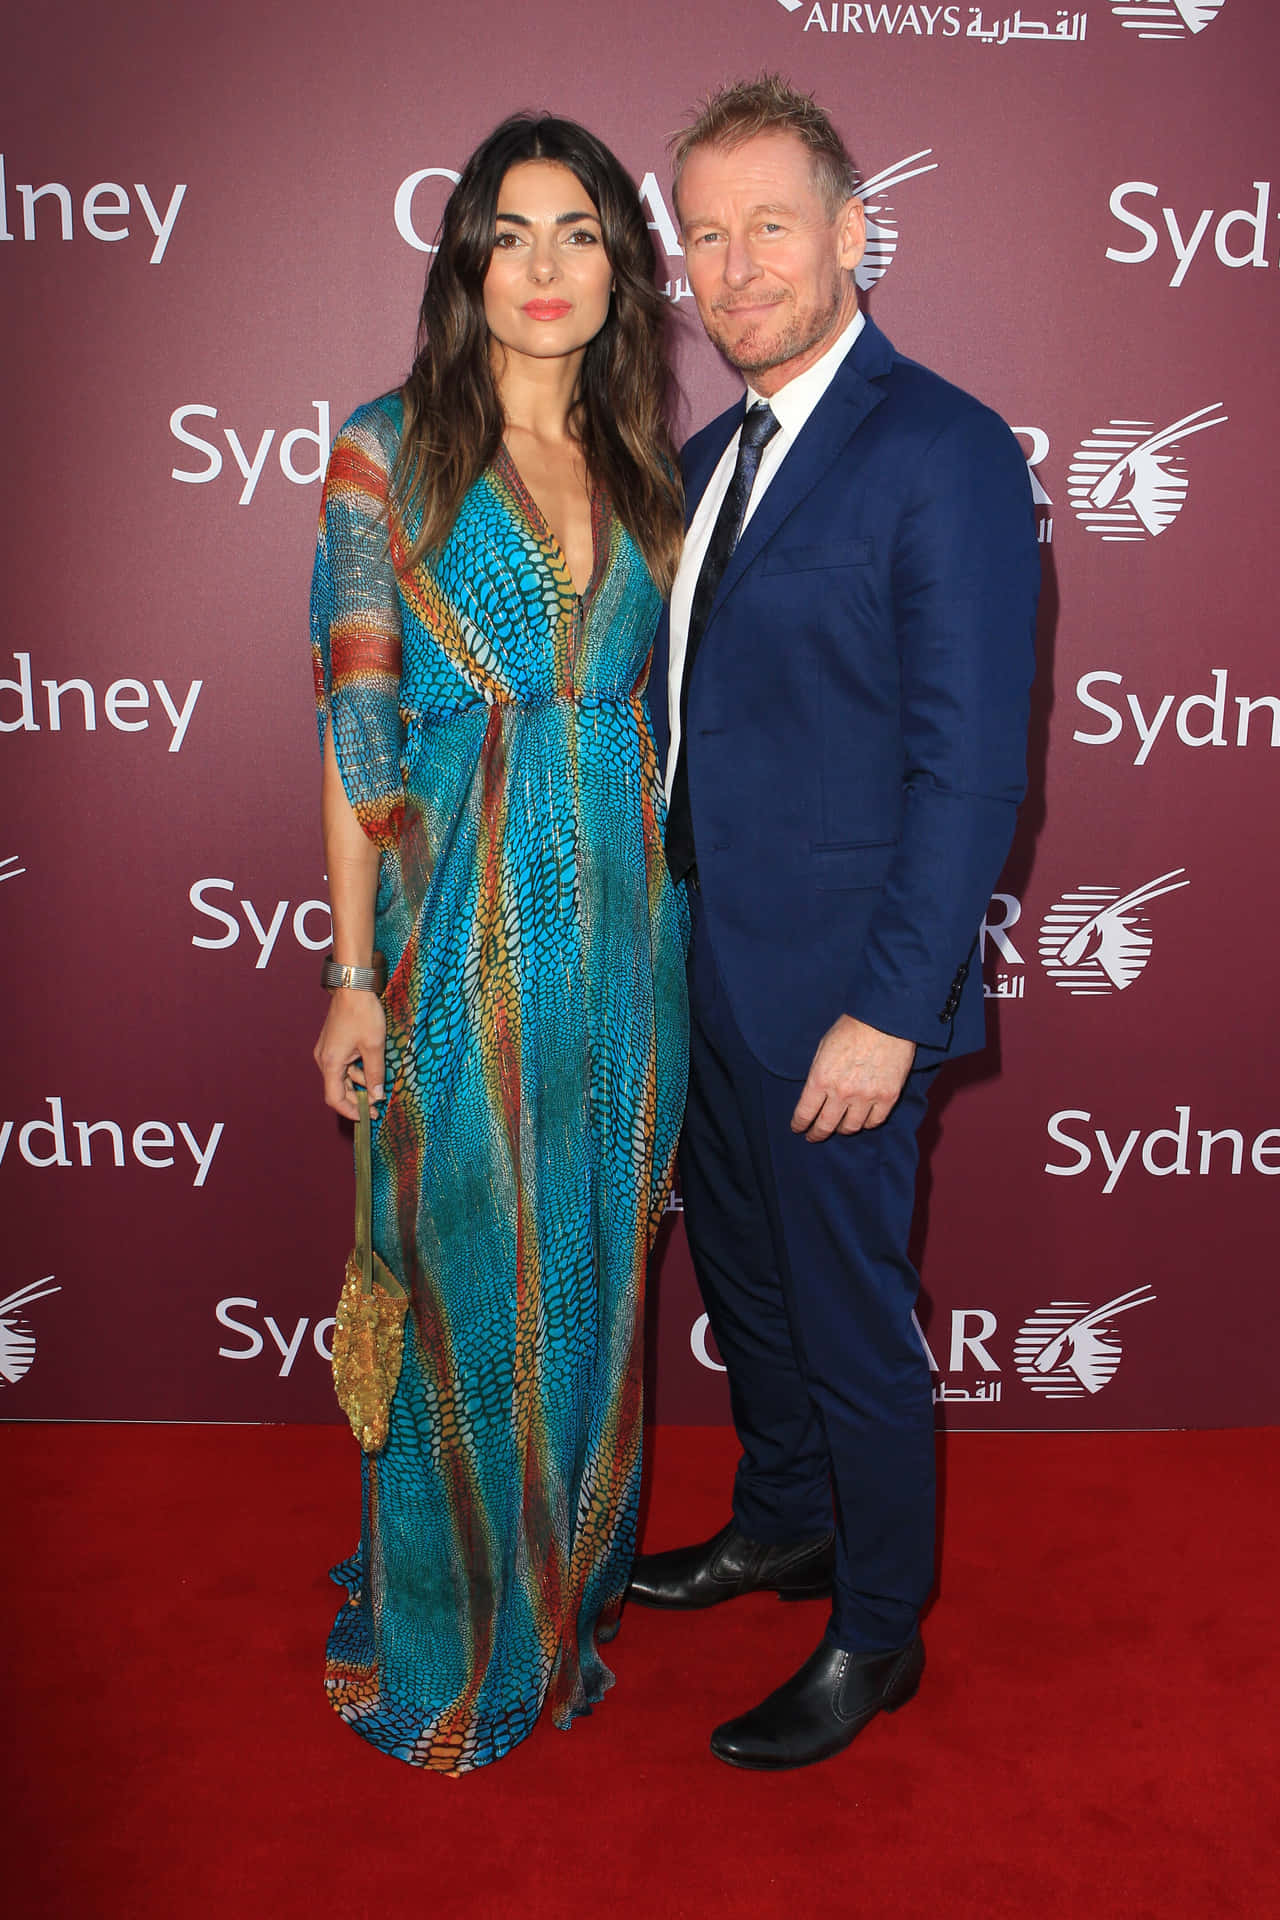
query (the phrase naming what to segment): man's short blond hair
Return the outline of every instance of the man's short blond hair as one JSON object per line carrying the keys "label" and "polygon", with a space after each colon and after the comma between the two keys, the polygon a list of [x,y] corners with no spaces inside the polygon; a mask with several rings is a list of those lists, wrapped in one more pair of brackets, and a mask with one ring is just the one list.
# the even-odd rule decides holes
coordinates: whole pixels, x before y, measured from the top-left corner
{"label": "man's short blond hair", "polygon": [[809,152],[814,182],[832,219],[846,202],[858,193],[859,178],[854,162],[828,114],[808,95],[793,87],[777,73],[762,73],[757,79],[727,84],[705,98],[691,123],[672,137],[673,191],[678,210],[680,177],[690,152],[705,145],[727,151],[766,131],[793,133]]}

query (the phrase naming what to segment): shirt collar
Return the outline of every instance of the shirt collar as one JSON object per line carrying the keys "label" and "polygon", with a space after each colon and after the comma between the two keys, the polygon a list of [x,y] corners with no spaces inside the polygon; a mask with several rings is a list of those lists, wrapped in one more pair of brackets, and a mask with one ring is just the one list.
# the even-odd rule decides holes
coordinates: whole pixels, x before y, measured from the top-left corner
{"label": "shirt collar", "polygon": [[[791,440],[796,437],[823,396],[865,326],[865,317],[860,310],[818,361],[786,384],[767,401],[785,435]],[[747,407],[766,399],[748,384],[746,398]]]}

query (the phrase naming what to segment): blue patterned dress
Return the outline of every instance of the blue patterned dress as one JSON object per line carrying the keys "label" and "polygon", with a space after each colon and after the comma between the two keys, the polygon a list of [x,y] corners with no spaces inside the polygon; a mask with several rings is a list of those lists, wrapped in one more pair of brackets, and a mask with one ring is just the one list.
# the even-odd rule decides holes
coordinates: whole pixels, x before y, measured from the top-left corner
{"label": "blue patterned dress", "polygon": [[457,1773],[494,1761],[529,1732],[548,1697],[557,1726],[590,1709],[613,1680],[596,1647],[614,1631],[634,1549],[640,1468],[642,1302],[646,1258],[668,1194],[686,1079],[685,916],[662,859],[662,791],[643,696],[659,600],[639,552],[602,495],[593,499],[594,574],[578,598],[563,555],[504,451],[468,492],[444,550],[398,578],[411,537],[386,506],[403,414],[394,396],[358,410],[335,441],[326,479],[312,595],[312,633],[321,740],[331,719],[345,789],[365,831],[381,848],[376,938],[387,959],[388,1095],[373,1135],[374,1246],[411,1296],[386,1451],[365,1461],[361,1547],[332,1576],[347,1592],[329,1640],[325,1683],[337,1713],[375,1746],[412,1764]]}

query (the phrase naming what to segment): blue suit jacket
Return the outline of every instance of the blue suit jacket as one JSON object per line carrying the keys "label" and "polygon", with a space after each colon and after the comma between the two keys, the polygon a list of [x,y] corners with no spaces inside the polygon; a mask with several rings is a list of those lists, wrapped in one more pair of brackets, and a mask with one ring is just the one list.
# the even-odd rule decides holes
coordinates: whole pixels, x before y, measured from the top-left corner
{"label": "blue suit jacket", "polygon": [[[971,964],[979,924],[1008,849],[1025,780],[1025,746],[1040,566],[1027,466],[1016,439],[994,412],[897,352],[869,321],[764,494],[721,578],[688,691],[688,779],[703,906],[722,979],[743,1038],[768,1071],[803,1079],[821,1035],[842,1012],[917,1043],[921,1066],[983,1045],[982,980]],[[691,511],[743,416],[738,403],[690,440],[681,459]],[[656,641],[649,689],[661,766],[668,750],[666,619]]]}

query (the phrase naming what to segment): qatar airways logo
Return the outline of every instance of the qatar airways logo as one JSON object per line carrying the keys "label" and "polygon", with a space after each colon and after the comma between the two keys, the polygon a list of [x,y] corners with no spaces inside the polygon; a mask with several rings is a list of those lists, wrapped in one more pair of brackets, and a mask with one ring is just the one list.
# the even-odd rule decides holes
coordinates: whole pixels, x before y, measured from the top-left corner
{"label": "qatar airways logo", "polygon": [[[1161,427],[1150,421],[1113,419],[1094,429],[1078,447],[1067,470],[1067,495],[1074,512],[1089,531],[1112,543],[1141,543],[1158,537],[1172,525],[1186,503],[1191,477],[1185,443],[1197,434],[1228,422],[1228,417],[1215,402]],[[1054,478],[1049,471],[1052,441],[1044,426],[1014,426],[1027,462],[1040,544],[1050,545],[1054,538],[1054,494],[1061,498],[1061,467],[1054,462]]]}
{"label": "qatar airways logo", "polygon": [[1188,886],[1181,867],[1124,893],[1113,887],[1083,886],[1065,894],[1046,914],[1039,933],[1039,956],[1054,984],[1078,997],[1103,997],[1127,990],[1143,973],[1151,957],[1154,938],[1144,910],[1154,899]]}
{"label": "qatar airways logo", "polygon": [[1041,427],[1015,427],[1011,429],[1019,441],[1028,442],[1024,448],[1036,518],[1038,543],[1050,545],[1053,539],[1053,499],[1047,489],[1046,481],[1038,470],[1050,452],[1050,437]]}
{"label": "qatar airways logo", "polygon": [[[982,8],[969,5],[886,4],[877,0],[812,0],[802,30],[874,36],[953,39],[960,38],[993,46],[1023,41],[1041,45],[1081,44],[1086,38],[1088,12],[1057,9],[1054,22],[1024,16],[1020,8],[987,24]],[[807,0],[777,0],[788,13],[799,13]]]}
{"label": "qatar airways logo", "polygon": [[[1107,997],[1130,989],[1144,973],[1154,950],[1154,933],[1145,911],[1153,901],[1190,885],[1180,867],[1125,891],[1115,886],[1083,885],[1064,893],[1046,912],[1039,929],[1038,951],[1041,964],[1052,983],[1076,997]],[[979,953],[984,969],[984,996],[989,999],[1023,1001],[1026,997],[1026,959],[1011,933],[1022,919],[1023,905],[1019,897],[998,891],[992,895],[979,934]]]}
{"label": "qatar airways logo", "polygon": [[[1012,1343],[1012,1361],[1018,1377],[1034,1394],[1055,1400],[1080,1399],[1100,1393],[1113,1380],[1124,1352],[1114,1324],[1119,1315],[1155,1301],[1157,1295],[1145,1284],[1096,1306],[1081,1300],[1054,1300],[1025,1320]],[[987,1411],[1003,1401],[1003,1374],[1011,1353],[1007,1335],[1001,1335],[998,1314],[985,1307],[952,1308],[948,1326],[932,1326],[933,1343],[913,1315],[916,1333],[933,1380],[932,1402],[949,1410],[961,1403]],[[709,1371],[725,1373],[710,1335],[708,1316],[704,1314],[693,1323],[689,1345],[698,1364]],[[284,1335],[276,1333],[277,1345],[285,1351]]]}
{"label": "qatar airways logo", "polygon": [[928,159],[932,149],[924,149],[860,181],[858,191],[866,212],[866,249],[855,275],[860,290],[867,291],[884,277],[892,263],[899,243],[899,223],[892,197],[897,189],[907,182],[937,169],[938,164]]}
{"label": "qatar airways logo", "polygon": [[1156,1294],[1145,1285],[1116,1296],[1096,1308],[1082,1301],[1054,1301],[1028,1318],[1014,1340],[1014,1362],[1019,1375],[1033,1393],[1055,1400],[1079,1399],[1097,1394],[1112,1381],[1123,1355],[1123,1346],[1114,1325],[1119,1315],[1155,1302]]}
{"label": "qatar airways logo", "polygon": [[[867,213],[867,248],[855,278],[864,292],[884,277],[899,244],[899,222],[892,195],[909,181],[938,168],[929,157],[933,149],[924,149],[861,180],[858,190]],[[408,175],[397,185],[393,205],[394,222],[402,240],[417,252],[435,253],[445,204],[460,176],[456,170],[443,166],[426,166]],[[684,252],[673,211],[653,170],[644,173],[637,191],[648,216],[647,224],[668,259],[683,259]],[[686,282],[678,281],[665,289],[673,299],[688,297]],[[248,482],[253,476],[253,462],[243,453],[236,460]],[[204,450],[207,444],[173,429],[177,437]],[[184,412],[214,414],[216,410],[189,406]],[[215,470],[197,475],[174,477],[215,478]],[[207,450],[211,466],[214,449]]]}
{"label": "qatar airways logo", "polygon": [[36,1337],[26,1311],[35,1302],[61,1290],[50,1275],[18,1289],[0,1301],[0,1385],[13,1386],[30,1371],[36,1357]]}
{"label": "qatar airways logo", "polygon": [[437,251],[434,236],[438,233],[445,203],[460,178],[459,172],[449,167],[427,166],[411,173],[400,182],[394,196],[393,215],[396,228],[404,242],[416,251],[431,253]]}
{"label": "qatar airways logo", "polygon": [[[457,169],[433,164],[414,171],[399,182],[393,200],[393,220],[401,239],[413,250],[427,254],[435,253],[446,202],[461,177]],[[675,219],[654,170],[646,171],[639,186],[639,197],[649,216],[647,223],[668,258],[684,257]]]}
{"label": "qatar airways logo", "polygon": [[[956,1307],[945,1317],[936,1313],[927,1333],[913,1314],[916,1335],[933,1380],[932,1400],[946,1414],[992,1411],[1004,1401],[1005,1378],[1020,1381],[1036,1396],[1056,1400],[1088,1400],[1103,1391],[1113,1381],[1124,1353],[1115,1323],[1121,1316],[1156,1301],[1154,1290],[1144,1284],[1099,1302],[1077,1299],[1054,1299],[1024,1320],[1011,1341],[996,1312],[983,1306]],[[707,1370],[724,1373],[704,1314],[692,1326],[690,1345],[697,1363]],[[276,1341],[284,1351],[283,1334]]]}
{"label": "qatar airways logo", "polygon": [[694,1359],[706,1370],[724,1374],[727,1370],[718,1356],[718,1348],[714,1348],[711,1333],[709,1315],[704,1312],[694,1320],[690,1333],[690,1346]]}
{"label": "qatar airways logo", "polygon": [[[1054,1300],[1025,1320],[1010,1344],[1015,1375],[1036,1395],[1054,1399],[1079,1399],[1100,1393],[1115,1377],[1123,1352],[1113,1324],[1119,1315],[1135,1307],[1153,1303],[1156,1295],[1143,1285],[1097,1305],[1081,1300]],[[949,1349],[935,1338],[937,1353],[916,1320],[916,1330],[934,1380],[933,1401],[949,1412],[958,1402],[979,1410],[992,1408],[1003,1399],[1002,1360],[1010,1358],[1010,1345],[996,1314],[986,1307],[952,1309]]]}
{"label": "qatar airways logo", "polygon": [[1147,39],[1181,39],[1198,35],[1211,25],[1223,9],[1226,0],[1112,0],[1112,11],[1124,27]]}
{"label": "qatar airways logo", "polygon": [[1086,528],[1107,542],[1134,543],[1156,539],[1172,525],[1185,505],[1190,482],[1185,443],[1194,435],[1226,423],[1228,418],[1214,402],[1161,427],[1150,421],[1114,419],[1097,428],[1081,443],[1068,470],[1067,491],[1071,506]]}
{"label": "qatar airways logo", "polygon": [[[866,247],[854,276],[860,291],[868,291],[884,278],[894,260],[900,241],[900,218],[896,206],[898,190],[911,181],[938,169],[939,163],[931,159],[932,147],[915,152],[871,175],[858,178],[857,193],[864,206],[866,222]],[[668,254],[682,252],[675,229],[653,174],[646,174],[639,193],[653,215],[649,222]],[[665,291],[674,302],[690,296],[686,280],[678,279],[667,283]]]}
{"label": "qatar airways logo", "polygon": [[[876,4],[861,0],[811,0],[801,31],[875,36],[929,38],[958,38],[963,32],[960,4]],[[788,13],[799,13],[805,6],[805,0],[777,0]]]}
{"label": "qatar airways logo", "polygon": [[12,855],[0,859],[0,882],[18,877],[26,872],[25,867],[17,865],[18,855]]}

